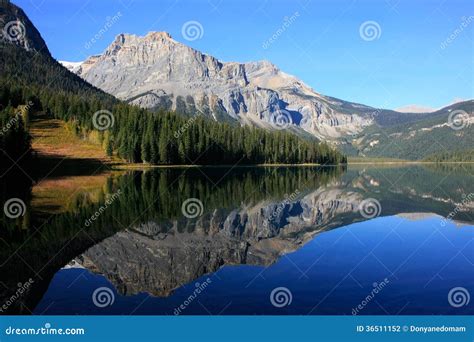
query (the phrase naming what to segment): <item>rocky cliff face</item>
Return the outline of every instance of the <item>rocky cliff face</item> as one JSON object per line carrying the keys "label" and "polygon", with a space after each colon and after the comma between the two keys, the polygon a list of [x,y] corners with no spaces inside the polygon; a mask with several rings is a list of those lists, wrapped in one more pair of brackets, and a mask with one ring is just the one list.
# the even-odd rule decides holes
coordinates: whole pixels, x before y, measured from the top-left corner
{"label": "rocky cliff face", "polygon": [[38,31],[23,11],[23,10],[13,4],[8,0],[0,0],[0,40],[6,42],[15,44],[29,51],[35,51],[50,56],[50,53],[43,39]]}
{"label": "rocky cliff face", "polygon": [[150,109],[163,108],[191,114],[200,112],[217,120],[231,120],[243,124],[275,129],[290,128],[307,132],[321,139],[330,140],[357,133],[373,121],[370,116],[363,114],[375,109],[365,106],[340,101],[319,94],[296,78],[281,71],[274,65],[266,61],[243,63],[224,63],[211,56],[204,54],[174,40],[167,32],[151,32],[143,37],[121,33],[102,55],[89,57],[80,67],[71,69],[89,82],[105,91],[129,102]]}

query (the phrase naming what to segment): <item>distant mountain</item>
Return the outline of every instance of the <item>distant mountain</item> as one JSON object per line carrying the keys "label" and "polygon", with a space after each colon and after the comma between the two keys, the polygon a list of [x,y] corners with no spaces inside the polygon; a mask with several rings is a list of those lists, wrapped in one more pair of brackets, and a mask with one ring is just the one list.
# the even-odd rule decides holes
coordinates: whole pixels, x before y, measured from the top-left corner
{"label": "distant mountain", "polygon": [[[320,94],[297,78],[285,73],[268,61],[249,62],[245,63],[229,62],[225,63],[176,41],[167,32],[151,32],[142,37],[126,34],[119,34],[103,54],[90,57],[81,64],[62,63],[87,81],[101,89],[130,103],[154,110],[159,109],[170,109],[189,115],[200,113],[214,120],[273,129],[284,128],[328,142],[351,155],[368,156],[388,156],[406,159],[422,158],[434,152],[453,147],[459,142],[471,143],[470,138],[455,130],[450,131],[447,122],[450,111],[455,108],[465,108],[467,115],[472,115],[471,101],[462,102],[433,112],[419,113],[393,111],[345,101]],[[444,127],[443,137],[451,141],[443,146],[433,143],[429,136],[437,133],[437,127]],[[430,142],[429,150],[417,142],[421,135]],[[397,151],[384,145],[396,143]],[[424,133],[417,135],[416,130]]]}
{"label": "distant mountain", "polygon": [[82,64],[82,62],[73,62],[59,61],[59,63],[60,63],[70,71],[76,73],[81,66]]}
{"label": "distant mountain", "polygon": [[345,146],[348,153],[350,149],[358,151],[358,155],[374,157],[387,157],[403,159],[422,159],[429,156],[474,148],[474,99],[452,105],[441,109],[427,115],[421,114],[413,114],[418,120],[383,127],[376,125],[368,127],[362,132],[348,140],[349,144]]}
{"label": "distant mountain", "polygon": [[403,106],[395,109],[395,111],[405,113],[430,113],[435,111],[436,109],[430,107],[417,105],[415,104],[411,104],[409,105]]}
{"label": "distant mountain", "polygon": [[443,108],[451,106],[458,103],[464,102],[467,100],[465,99],[456,97],[449,103],[444,106],[436,108],[415,104],[411,104],[403,106],[400,107],[395,109],[395,111],[403,113],[430,113],[435,112]]}

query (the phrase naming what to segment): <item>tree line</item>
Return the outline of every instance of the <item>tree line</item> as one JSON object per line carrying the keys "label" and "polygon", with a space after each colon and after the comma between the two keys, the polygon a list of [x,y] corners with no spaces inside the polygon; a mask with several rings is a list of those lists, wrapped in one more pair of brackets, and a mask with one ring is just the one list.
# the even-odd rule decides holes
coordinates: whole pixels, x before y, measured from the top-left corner
{"label": "tree line", "polygon": [[424,159],[424,161],[440,163],[441,162],[474,162],[474,149],[469,149],[471,150],[466,150],[450,151],[434,154],[431,155]]}

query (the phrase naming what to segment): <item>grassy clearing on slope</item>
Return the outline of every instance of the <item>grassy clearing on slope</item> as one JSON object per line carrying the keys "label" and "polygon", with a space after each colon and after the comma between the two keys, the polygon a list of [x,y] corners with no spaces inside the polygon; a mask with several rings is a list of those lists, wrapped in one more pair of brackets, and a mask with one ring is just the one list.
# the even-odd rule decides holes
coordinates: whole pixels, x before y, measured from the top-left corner
{"label": "grassy clearing on slope", "polygon": [[31,119],[29,131],[32,137],[32,147],[39,157],[53,157],[75,159],[94,159],[106,163],[110,163],[114,160],[107,156],[102,146],[79,138],[73,132],[69,130],[65,122],[57,119],[47,118],[44,116],[36,116]]}

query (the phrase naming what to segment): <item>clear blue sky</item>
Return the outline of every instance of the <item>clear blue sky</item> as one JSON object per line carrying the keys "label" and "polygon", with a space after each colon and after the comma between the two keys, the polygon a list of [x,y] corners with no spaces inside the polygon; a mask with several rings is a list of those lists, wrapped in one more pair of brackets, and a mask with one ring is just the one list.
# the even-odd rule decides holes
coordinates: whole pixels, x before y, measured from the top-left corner
{"label": "clear blue sky", "polygon": [[[54,57],[59,60],[82,61],[89,55],[101,53],[119,32],[143,35],[149,31],[167,31],[177,40],[225,61],[246,61],[268,59],[286,72],[297,76],[320,93],[377,107],[392,108],[413,104],[437,108],[458,98],[465,99],[474,98],[474,1],[470,0],[288,0],[186,0],[11,0],[23,9],[40,31]],[[204,29],[202,38],[192,41],[185,40],[181,32],[183,24],[191,20],[198,21]],[[104,26],[108,17],[112,17],[119,12],[123,15],[101,38],[87,50],[84,45]],[[367,21],[375,21],[380,27],[379,35],[373,40],[361,39],[360,26]],[[265,49],[262,45],[283,26],[284,18],[296,14],[292,23]],[[452,33],[456,37],[443,48],[440,47]]]}

